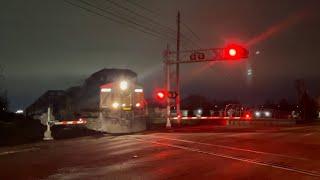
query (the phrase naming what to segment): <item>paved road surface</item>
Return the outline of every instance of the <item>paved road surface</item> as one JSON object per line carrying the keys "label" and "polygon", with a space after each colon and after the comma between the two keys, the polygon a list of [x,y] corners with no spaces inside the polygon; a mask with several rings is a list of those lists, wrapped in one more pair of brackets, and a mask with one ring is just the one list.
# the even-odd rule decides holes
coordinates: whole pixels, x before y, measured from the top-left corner
{"label": "paved road surface", "polygon": [[160,132],[154,131],[141,134],[117,136],[105,135],[94,137],[86,137],[48,142],[42,142],[12,147],[5,147],[0,149],[0,179],[214,179],[320,179],[320,126],[306,126],[275,128],[245,129],[241,128],[227,128],[217,127],[207,126],[183,128],[169,132],[164,131]]}

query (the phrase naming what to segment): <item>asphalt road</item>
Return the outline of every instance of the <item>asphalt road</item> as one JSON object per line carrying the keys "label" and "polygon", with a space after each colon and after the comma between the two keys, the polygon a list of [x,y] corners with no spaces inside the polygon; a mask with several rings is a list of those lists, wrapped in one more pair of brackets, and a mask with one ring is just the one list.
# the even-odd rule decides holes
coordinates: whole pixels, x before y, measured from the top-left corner
{"label": "asphalt road", "polygon": [[140,134],[116,136],[107,135],[83,137],[65,140],[59,140],[9,147],[0,148],[0,179],[149,179],[259,179],[320,179],[320,126],[303,126],[275,128],[226,128],[206,125],[198,127],[179,128],[172,131],[151,131]]}

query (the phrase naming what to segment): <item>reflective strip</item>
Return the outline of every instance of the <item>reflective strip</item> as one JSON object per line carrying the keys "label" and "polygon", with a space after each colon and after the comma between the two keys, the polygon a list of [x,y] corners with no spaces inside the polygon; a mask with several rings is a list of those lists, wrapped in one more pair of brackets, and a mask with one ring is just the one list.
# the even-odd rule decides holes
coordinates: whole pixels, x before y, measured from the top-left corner
{"label": "reflective strip", "polygon": [[135,89],[134,91],[138,93],[142,93],[143,91],[143,89]]}
{"label": "reflective strip", "polygon": [[101,92],[111,92],[113,90],[110,88],[103,88],[102,87]]}
{"label": "reflective strip", "polygon": [[85,124],[88,122],[85,120],[80,119],[79,121],[64,121],[56,122],[53,124],[58,125],[64,125],[79,124]]}

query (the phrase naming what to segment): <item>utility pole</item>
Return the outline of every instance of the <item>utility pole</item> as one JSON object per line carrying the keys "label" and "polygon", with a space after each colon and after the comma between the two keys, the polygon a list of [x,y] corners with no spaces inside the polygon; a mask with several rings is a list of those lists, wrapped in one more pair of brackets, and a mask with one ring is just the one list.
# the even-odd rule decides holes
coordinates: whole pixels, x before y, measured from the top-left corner
{"label": "utility pole", "polygon": [[[169,92],[170,90],[170,64],[168,63],[169,61],[169,54],[168,54],[170,50],[169,45],[167,45],[167,49],[165,53],[166,53],[165,58],[165,83],[166,91]],[[170,100],[167,96],[166,98],[166,128],[171,128],[170,111]]]}
{"label": "utility pole", "polygon": [[[181,123],[181,117],[180,100],[180,70],[179,63],[177,63],[176,66],[176,93],[177,91],[176,103],[177,121],[180,126]],[[176,50],[177,52],[176,57],[176,61],[179,62],[180,60],[180,11],[178,11],[177,18],[177,45]]]}

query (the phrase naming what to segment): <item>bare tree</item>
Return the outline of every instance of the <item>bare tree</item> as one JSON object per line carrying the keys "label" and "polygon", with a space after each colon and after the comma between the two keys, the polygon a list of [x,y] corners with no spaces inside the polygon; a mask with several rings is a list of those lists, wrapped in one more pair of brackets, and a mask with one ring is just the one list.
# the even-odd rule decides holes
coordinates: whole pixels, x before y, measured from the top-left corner
{"label": "bare tree", "polygon": [[4,70],[3,66],[0,65],[0,112],[5,112],[8,110],[8,106],[9,102],[8,104],[7,92],[4,87]]}
{"label": "bare tree", "polygon": [[299,79],[295,81],[295,87],[297,91],[298,95],[298,102],[299,108],[301,112],[301,116],[302,120],[306,121],[310,121],[314,119],[316,114],[316,102],[309,94],[306,87],[305,82],[303,79]]}
{"label": "bare tree", "polygon": [[7,96],[7,92],[5,90],[4,92],[0,94],[0,112],[7,112],[8,110],[8,106],[9,104]]}

